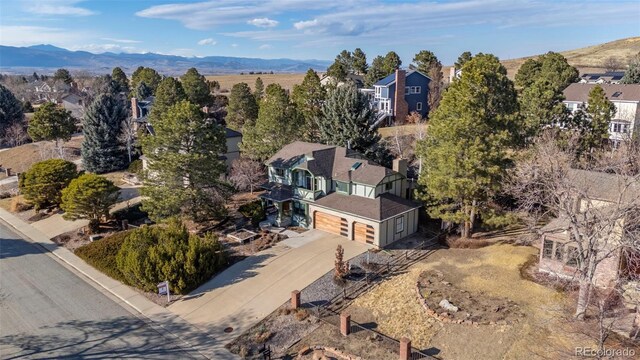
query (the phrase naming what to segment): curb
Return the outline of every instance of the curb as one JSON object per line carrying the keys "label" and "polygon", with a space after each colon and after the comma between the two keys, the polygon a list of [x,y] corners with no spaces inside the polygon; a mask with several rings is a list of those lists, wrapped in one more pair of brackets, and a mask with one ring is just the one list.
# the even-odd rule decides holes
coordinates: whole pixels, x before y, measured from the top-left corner
{"label": "curb", "polygon": [[[177,339],[190,346],[190,350],[195,351],[203,357],[209,359],[240,359],[235,355],[225,349],[223,344],[221,348],[213,349],[200,349],[203,345],[193,344],[167,328],[169,324],[163,324],[170,320],[179,322],[193,329],[195,333],[206,334],[205,331],[186,321],[164,308],[150,301],[136,291],[130,289],[125,285],[103,274],[86,263],[66,248],[59,246],[52,241],[42,232],[4,209],[0,208],[0,221],[32,243],[40,247],[81,274],[106,291],[122,301],[141,315]],[[121,292],[112,290],[116,288],[125,289],[126,295]],[[137,297],[138,305],[131,301],[132,297]],[[113,286],[110,287],[103,282],[113,282]],[[209,343],[216,343],[214,338]],[[103,276],[107,281],[98,278]]]}

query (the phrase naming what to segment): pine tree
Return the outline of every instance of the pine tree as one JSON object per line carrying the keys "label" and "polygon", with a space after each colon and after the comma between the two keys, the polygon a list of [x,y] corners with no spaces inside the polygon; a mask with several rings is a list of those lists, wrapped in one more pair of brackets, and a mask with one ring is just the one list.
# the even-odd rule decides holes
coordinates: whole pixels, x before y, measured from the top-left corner
{"label": "pine tree", "polygon": [[237,83],[232,88],[229,97],[229,103],[227,107],[227,115],[225,119],[228,128],[239,131],[244,131],[245,126],[248,128],[253,127],[258,116],[258,105],[256,101],[256,97],[252,94],[248,84],[244,83]]}
{"label": "pine tree", "polygon": [[23,107],[21,103],[8,88],[0,84],[0,139],[5,139],[6,134],[6,130],[16,123],[21,123],[24,118]]}
{"label": "pine tree", "polygon": [[353,86],[346,85],[331,90],[321,109],[321,115],[317,118],[320,135],[320,141],[325,144],[348,147],[361,153],[369,159],[386,166],[390,165],[391,156],[387,149],[380,143],[381,138],[376,128],[370,127],[375,118],[375,114],[366,96],[360,92]]}
{"label": "pine tree", "polygon": [[562,124],[567,120],[568,112],[563,102],[564,98],[563,94],[557,90],[551,82],[543,79],[537,81],[522,90],[518,97],[520,108],[520,113],[523,118],[524,123],[522,136],[524,141],[523,145],[536,137],[541,132],[544,127],[556,124]]}
{"label": "pine tree", "polygon": [[86,110],[83,122],[84,139],[81,146],[81,151],[83,164],[86,170],[100,174],[115,171],[124,168],[127,164],[127,149],[123,139],[123,124],[126,120],[128,115],[126,108],[120,99],[114,93],[103,93],[98,96]]}
{"label": "pine tree", "polygon": [[384,57],[378,56],[373,59],[371,66],[368,71],[365,77],[365,83],[367,86],[371,86],[389,74],[385,74],[384,65]]}
{"label": "pine tree", "polygon": [[[538,76],[540,72],[541,66],[541,62],[535,59],[527,59],[520,67],[517,72],[515,76],[515,85],[521,89],[526,88],[530,86],[538,80]],[[545,80],[544,78],[540,80]]]}
{"label": "pine tree", "polygon": [[443,79],[442,70],[442,65],[435,54],[433,52],[426,50],[422,50],[414,56],[413,62],[415,63],[418,71],[430,77],[428,98],[429,112],[433,112],[439,104],[440,99]]}
{"label": "pine tree", "polygon": [[187,96],[181,83],[173,77],[165,77],[160,83],[157,88],[151,112],[151,121],[153,122],[154,118],[158,118],[170,107],[183,100],[187,100]]}
{"label": "pine tree", "polygon": [[517,119],[518,106],[513,83],[508,79],[506,70],[495,56],[480,54],[464,65],[464,70],[460,79],[452,83],[445,93],[440,105],[431,118],[427,137],[419,142],[417,154],[424,159],[422,172],[418,183],[424,187],[421,197],[427,203],[429,215],[448,221],[463,224],[462,237],[470,237],[476,217],[487,209],[487,201],[498,191],[509,160],[507,150],[512,143],[519,126]]}
{"label": "pine tree", "polygon": [[364,75],[367,73],[368,67],[366,55],[360,48],[356,48],[352,54],[352,62],[353,72],[359,75]]}
{"label": "pine tree", "polygon": [[204,106],[211,105],[212,101],[212,97],[205,77],[198,72],[196,68],[190,68],[181,78],[181,83],[188,100],[192,103],[202,107]]}
{"label": "pine tree", "polygon": [[68,85],[72,83],[73,79],[67,69],[61,68],[56,71],[53,76],[53,82],[60,81]]}
{"label": "pine tree", "polygon": [[153,90],[143,81],[139,82],[135,88],[135,96],[139,99],[145,99],[153,95]]}
{"label": "pine tree", "polygon": [[92,231],[97,231],[101,220],[109,217],[109,210],[114,206],[118,199],[119,193],[119,188],[106,178],[98,175],[86,173],[72,180],[66,188],[62,190],[61,197],[61,209],[64,211],[63,218],[67,220],[87,219],[90,221],[89,226]]}
{"label": "pine tree", "polygon": [[385,74],[385,76],[392,74],[397,69],[399,69],[402,64],[402,62],[398,54],[393,51],[390,51],[385,55],[383,63],[383,71]]}
{"label": "pine tree", "polygon": [[318,74],[313,70],[309,68],[302,83],[294,86],[291,98],[293,102],[304,119],[303,132],[303,140],[312,142],[316,141],[319,135],[318,132],[317,119],[321,112],[321,108],[326,96],[326,90],[321,84]]}
{"label": "pine tree", "polygon": [[634,56],[630,62],[626,71],[621,81],[622,84],[640,84],[640,52]]}
{"label": "pine tree", "polygon": [[115,81],[118,86],[117,87],[117,92],[122,92],[126,94],[128,94],[130,90],[129,89],[129,81],[126,75],[123,70],[119,67],[115,67],[112,71],[111,77],[113,81]]}
{"label": "pine tree", "polygon": [[473,57],[472,53],[468,51],[464,51],[458,58],[454,65],[455,69],[460,70],[458,69],[462,69],[465,64],[470,61]]}
{"label": "pine tree", "polygon": [[76,129],[75,122],[70,112],[59,106],[51,102],[47,102],[38,108],[28,126],[28,133],[32,140],[37,141],[45,140],[46,141],[54,141],[60,157],[64,158],[63,143],[69,140]]}
{"label": "pine tree", "polygon": [[581,137],[582,148],[586,151],[590,152],[602,146],[608,138],[610,124],[611,120],[615,114],[616,109],[612,102],[608,100],[602,87],[597,85],[589,92],[588,103],[586,110],[587,121],[589,122],[588,130],[583,133]]}
{"label": "pine tree", "polygon": [[[138,90],[140,83],[145,83],[146,87],[149,89],[150,95],[154,94],[162,78],[154,69],[140,66],[136,69],[132,75],[131,80],[131,88]],[[140,93],[138,93],[138,97],[142,99]]]}
{"label": "pine tree", "polygon": [[264,84],[261,78],[257,77],[255,81],[253,93],[257,103],[260,101],[264,95]]}
{"label": "pine tree", "polygon": [[222,216],[225,212],[225,202],[230,194],[231,185],[220,179],[226,170],[226,166],[219,156],[226,152],[226,141],[224,128],[207,118],[199,107],[185,100],[175,104],[162,113],[154,122],[155,136],[147,136],[142,139],[143,152],[148,159],[148,168],[144,173],[144,186],[141,194],[147,197],[143,203],[143,208],[156,221],[179,215],[199,222]]}
{"label": "pine tree", "polygon": [[327,76],[332,77],[335,82],[342,82],[346,81],[348,75],[353,72],[353,60],[351,52],[344,50],[339,54],[337,55],[335,59],[333,64],[327,69]]}
{"label": "pine tree", "polygon": [[271,84],[267,86],[264,98],[261,100],[257,119],[254,127],[245,128],[241,149],[246,155],[255,160],[265,160],[274,154],[285,145],[298,139],[301,134],[302,118],[298,112],[294,104],[291,103],[285,90],[278,84]]}
{"label": "pine tree", "polygon": [[521,88],[525,88],[537,81],[541,80],[545,80],[551,83],[557,92],[561,92],[570,84],[574,82],[578,79],[578,72],[573,66],[569,65],[566,59],[560,53],[550,52],[540,56],[536,59],[528,59],[523,65],[516,75],[516,85]]}

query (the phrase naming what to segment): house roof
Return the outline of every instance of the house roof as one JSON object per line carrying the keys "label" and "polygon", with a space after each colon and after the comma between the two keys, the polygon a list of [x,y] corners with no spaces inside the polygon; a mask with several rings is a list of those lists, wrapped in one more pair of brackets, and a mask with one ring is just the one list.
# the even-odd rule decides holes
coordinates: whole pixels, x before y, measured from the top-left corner
{"label": "house roof", "polygon": [[289,168],[293,167],[307,170],[316,176],[321,176],[340,181],[360,183],[374,186],[380,183],[385,177],[395,173],[394,171],[364,158],[361,154],[343,147],[333,146],[298,141],[287,145],[266,162],[267,165],[282,168]]}
{"label": "house roof", "polygon": [[259,197],[277,202],[281,202],[291,200],[294,196],[292,187],[284,184],[271,182],[263,185],[261,187],[268,191]]}
{"label": "house roof", "polygon": [[624,201],[640,201],[640,181],[631,177],[602,172],[572,169],[567,173],[567,179],[570,183],[574,184],[577,189],[584,191],[586,196],[595,199],[613,202]]}
{"label": "house roof", "polygon": [[611,101],[635,101],[640,102],[640,84],[597,84],[573,83],[564,90],[565,101],[579,102],[588,103],[589,92],[596,86],[602,87],[605,92],[606,97]]}
{"label": "house roof", "polygon": [[359,196],[352,196],[334,192],[316,200],[313,204],[318,206],[357,216],[376,221],[381,221],[398,215],[413,209],[421,207],[421,205],[412,201],[389,193],[385,193],[373,199]]}
{"label": "house roof", "polygon": [[[396,79],[395,78],[395,72],[391,74],[380,80],[373,85],[375,86],[388,86],[394,83]],[[426,78],[430,79],[428,76],[416,70],[410,70],[406,72],[406,77],[408,77],[416,73],[425,77]]]}

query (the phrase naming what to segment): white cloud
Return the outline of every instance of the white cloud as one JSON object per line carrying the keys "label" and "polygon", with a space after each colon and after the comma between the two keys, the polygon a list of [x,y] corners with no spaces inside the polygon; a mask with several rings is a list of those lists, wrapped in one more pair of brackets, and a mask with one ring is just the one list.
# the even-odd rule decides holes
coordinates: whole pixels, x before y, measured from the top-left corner
{"label": "white cloud", "polygon": [[258,47],[258,49],[263,50],[273,49],[271,48],[273,47],[269,44],[263,44]]}
{"label": "white cloud", "polygon": [[308,28],[312,28],[318,26],[319,23],[317,19],[313,19],[315,20],[301,21],[297,22],[292,26],[298,30],[303,30]]}
{"label": "white cloud", "polygon": [[93,53],[102,53],[106,52],[121,53],[145,53],[148,51],[131,46],[123,46],[119,44],[107,43],[103,44],[99,44],[89,43],[91,44],[86,44],[71,46],[68,50],[81,51],[85,51]]}
{"label": "white cloud", "polygon": [[279,23],[278,21],[264,17],[265,18],[256,18],[248,21],[247,23],[254,26],[264,28],[269,28],[277,26]]}
{"label": "white cloud", "polygon": [[197,42],[197,44],[202,46],[206,45],[210,45],[212,46],[217,44],[217,42],[212,38],[205,38],[207,39],[203,39]]}
{"label": "white cloud", "polygon": [[230,47],[237,48],[239,45],[235,43],[234,43],[230,45],[232,46]]}
{"label": "white cloud", "polygon": [[89,36],[88,32],[71,32],[61,28],[37,26],[24,26],[0,25],[0,44],[11,46],[27,46],[41,44],[51,44],[62,47],[67,47],[79,42],[86,41]]}
{"label": "white cloud", "polygon": [[24,4],[24,9],[32,14],[45,15],[72,16],[87,16],[96,14],[95,12],[83,7],[76,6],[76,4],[83,2],[83,0],[27,0]]}
{"label": "white cloud", "polygon": [[118,43],[128,44],[132,44],[141,43],[141,41],[129,39],[121,39],[105,37],[106,38],[101,38],[101,40]]}

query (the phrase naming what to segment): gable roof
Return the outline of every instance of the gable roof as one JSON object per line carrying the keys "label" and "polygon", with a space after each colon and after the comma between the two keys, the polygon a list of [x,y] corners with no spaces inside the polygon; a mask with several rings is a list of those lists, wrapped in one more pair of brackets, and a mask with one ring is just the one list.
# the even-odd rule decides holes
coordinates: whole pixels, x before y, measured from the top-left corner
{"label": "gable roof", "polygon": [[640,201],[640,180],[621,175],[602,172],[574,169],[570,169],[567,175],[567,180],[581,190],[585,191],[586,195],[594,199],[602,200],[612,202],[617,202],[619,198],[622,201]]}
{"label": "gable roof", "polygon": [[[373,85],[375,86],[388,86],[394,83],[395,83],[395,72],[391,74],[380,80]],[[430,80],[431,80],[430,77],[425,74],[424,74],[417,70],[410,70],[406,73],[405,77],[408,77],[414,74],[418,74]]]}
{"label": "gable roof", "polygon": [[564,93],[565,101],[588,103],[589,92],[596,86],[600,86],[604,91],[607,98],[611,101],[635,101],[640,102],[640,84],[597,84],[577,83],[573,83],[566,88],[563,93]]}
{"label": "gable roof", "polygon": [[385,177],[395,173],[394,171],[367,159],[355,151],[342,147],[297,141],[287,145],[265,162],[267,165],[279,168],[294,168],[307,170],[316,176],[320,176],[346,182],[352,182],[375,186],[381,182]]}
{"label": "gable roof", "polygon": [[381,221],[396,216],[413,209],[421,207],[420,204],[398,196],[387,193],[382,194],[375,198],[369,198],[358,196],[352,196],[335,192],[327,195],[316,200],[312,205],[326,208],[376,221]]}

